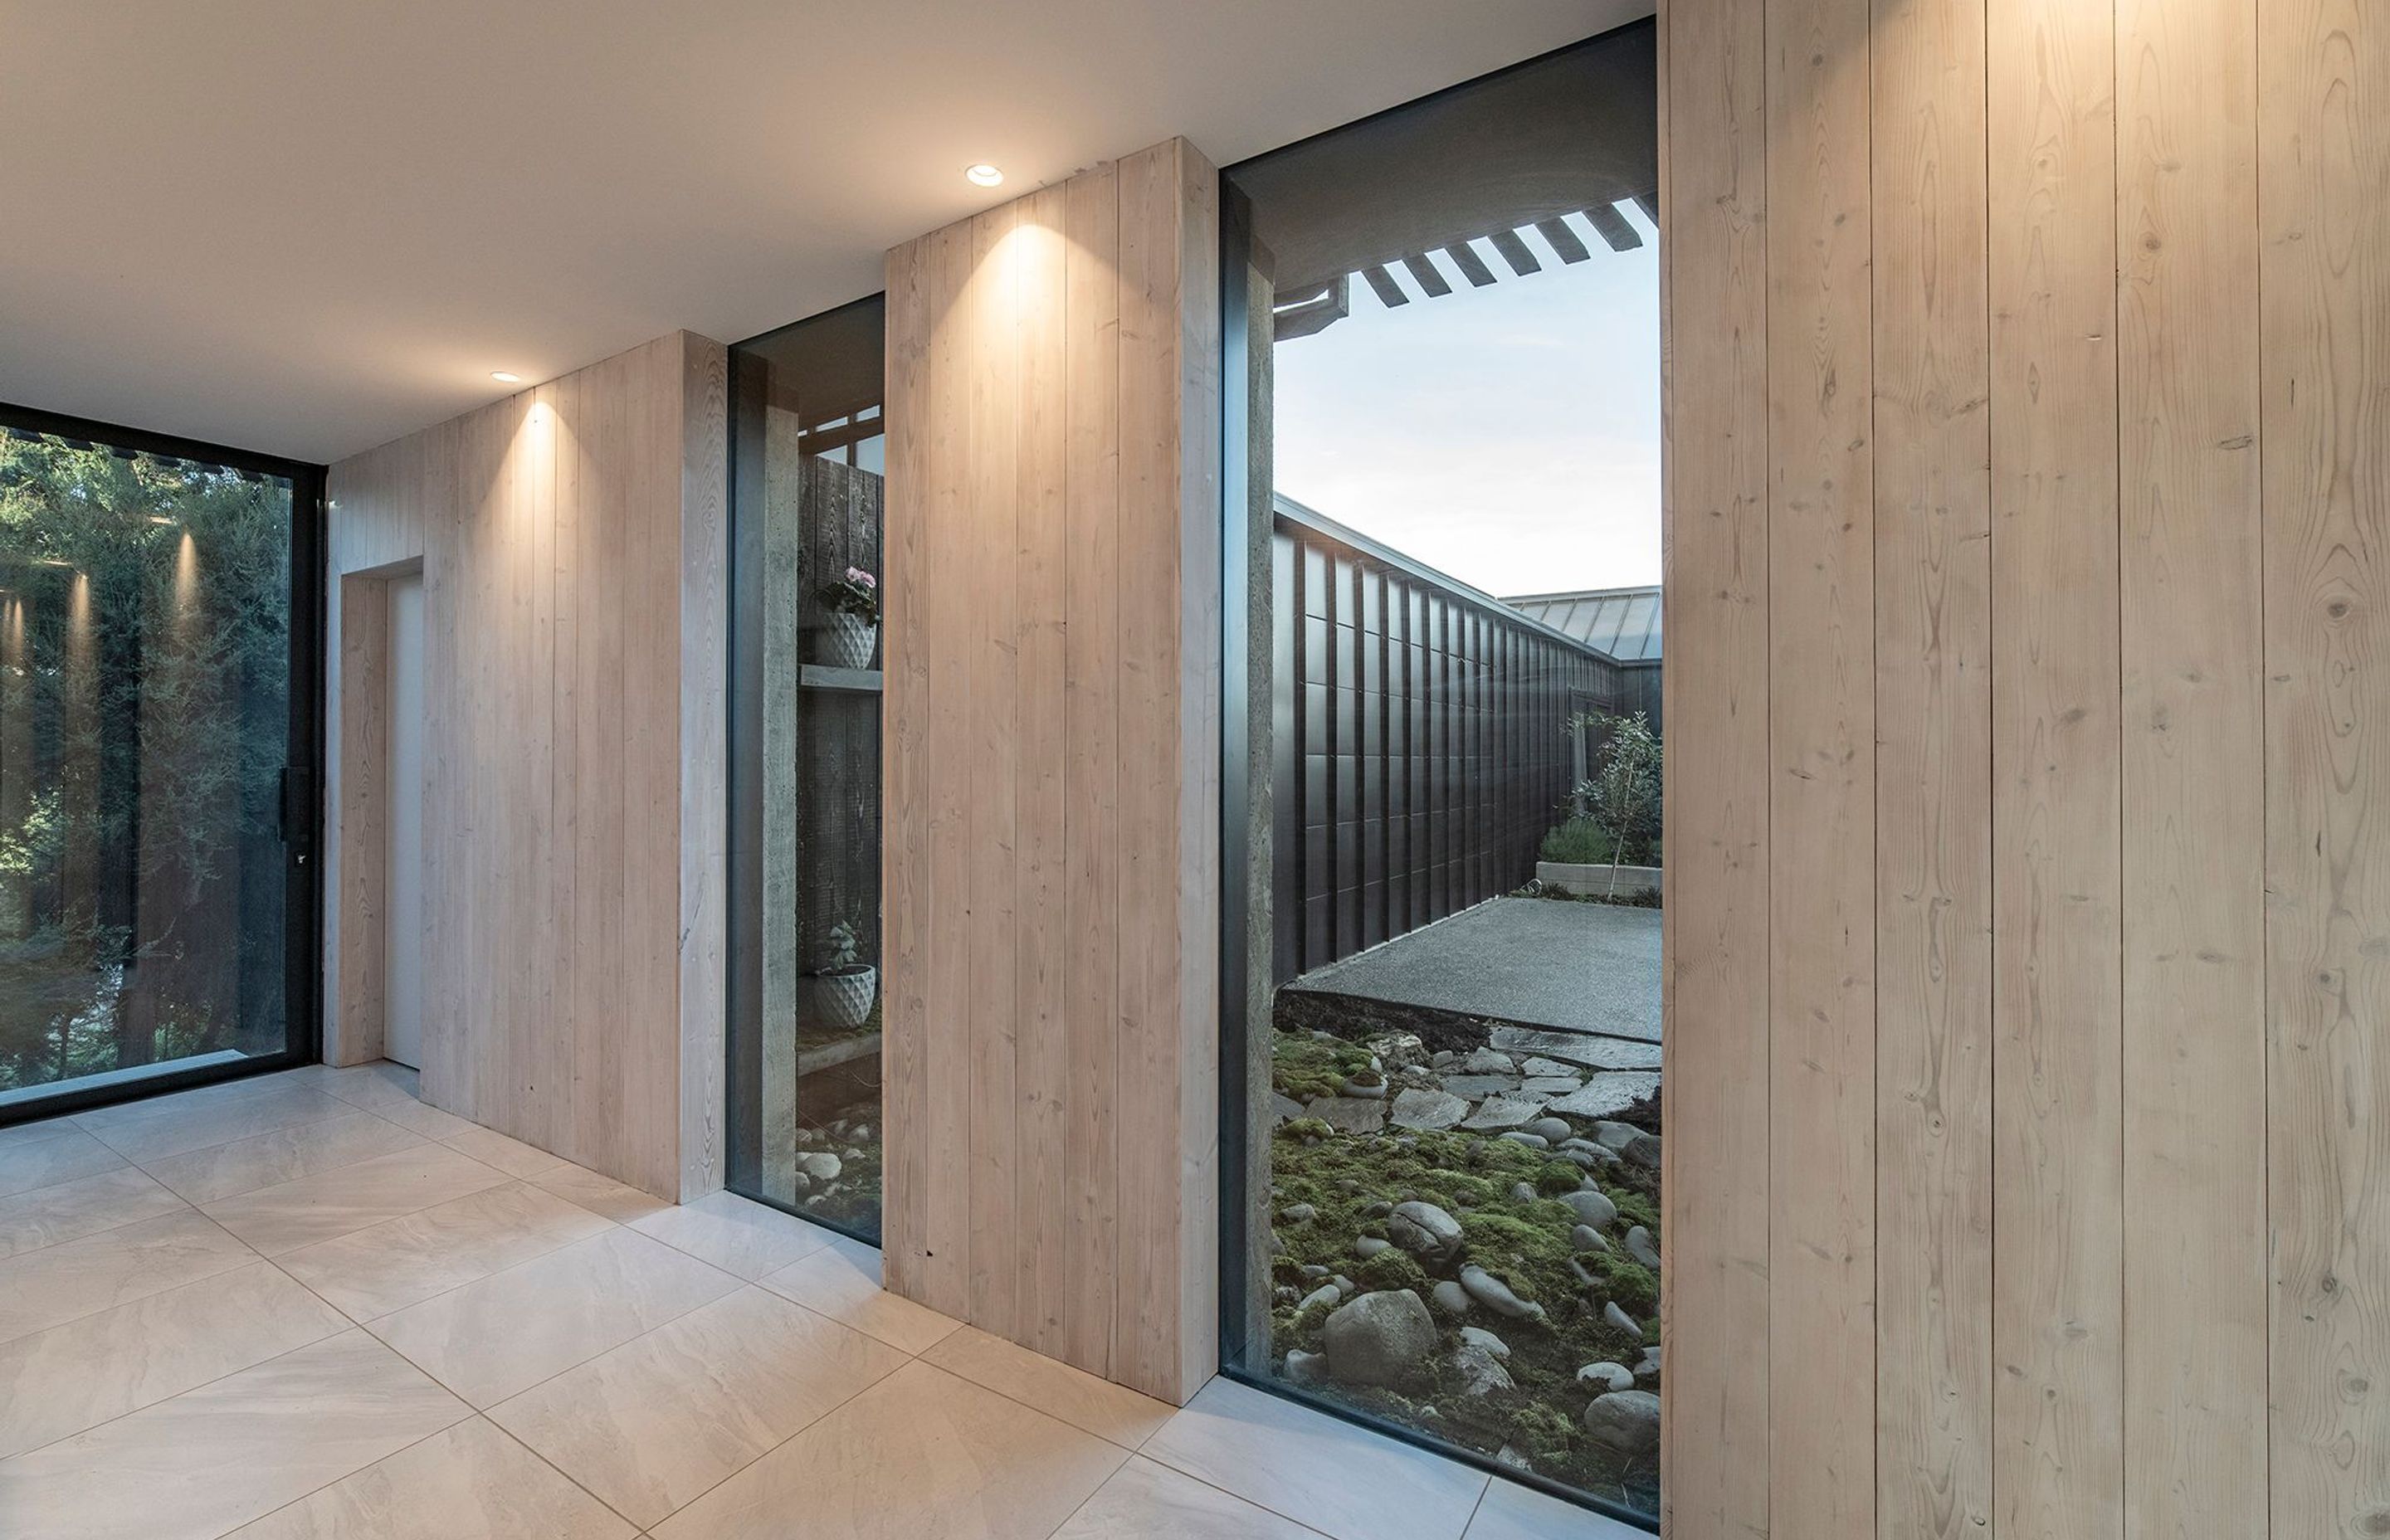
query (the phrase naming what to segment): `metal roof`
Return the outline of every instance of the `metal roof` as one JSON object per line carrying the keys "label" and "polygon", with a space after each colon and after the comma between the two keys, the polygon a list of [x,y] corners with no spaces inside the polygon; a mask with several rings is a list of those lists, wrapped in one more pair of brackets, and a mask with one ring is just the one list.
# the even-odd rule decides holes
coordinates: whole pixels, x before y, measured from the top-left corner
{"label": "metal roof", "polygon": [[1622,662],[1656,661],[1662,658],[1663,609],[1662,590],[1658,584],[1513,597],[1502,601],[1528,616],[1606,652]]}

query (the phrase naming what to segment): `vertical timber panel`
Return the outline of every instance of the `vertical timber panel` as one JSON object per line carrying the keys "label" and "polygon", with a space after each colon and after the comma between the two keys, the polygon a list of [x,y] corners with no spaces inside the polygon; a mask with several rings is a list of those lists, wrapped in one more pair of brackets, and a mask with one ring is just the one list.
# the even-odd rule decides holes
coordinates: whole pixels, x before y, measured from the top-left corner
{"label": "vertical timber panel", "polygon": [[2120,794],[2113,10],[2074,0],[1993,0],[1986,39],[1993,506],[1994,861],[1996,1521],[1999,1534],[2106,1540],[2122,1534],[2122,1275]]}
{"label": "vertical timber panel", "polygon": [[1985,1534],[1992,1515],[1991,818],[1988,421],[1986,404],[1984,0],[1877,0],[1870,58],[1872,78],[1877,802],[1877,1534],[1949,1540]]}
{"label": "vertical timber panel", "polygon": [[2120,0],[2117,23],[2118,337],[2123,826],[2124,1447],[2127,1540],[2267,1533],[2265,1444],[2250,1435],[2251,1389],[2266,1382],[2264,763],[2254,6],[2246,0]]}
{"label": "vertical timber panel", "polygon": [[1769,500],[1770,974],[1769,995],[1771,1528],[1786,1540],[1844,1536],[1874,1528],[1874,869],[1856,853],[1872,849],[1875,789],[1867,0],[1769,0],[1767,204]]}
{"label": "vertical timber panel", "polygon": [[1768,469],[1765,15],[1757,3],[1671,5],[1663,15],[1666,160],[1664,270],[1671,326],[1666,349],[1666,579],[1673,611],[1664,712],[1671,737],[1665,772],[1673,823],[1666,879],[1665,1191],[1664,1308],[1670,1360],[1664,1454],[1664,1525],[1684,1540],[1755,1536],[1769,1533],[1769,1152],[1768,1042]]}
{"label": "vertical timber panel", "polygon": [[2277,1538],[2390,1534],[2390,21],[2371,0],[2260,0],[2258,34],[2261,134],[2268,883],[2268,1137],[2273,1266],[2270,1312],[2271,1508]]}

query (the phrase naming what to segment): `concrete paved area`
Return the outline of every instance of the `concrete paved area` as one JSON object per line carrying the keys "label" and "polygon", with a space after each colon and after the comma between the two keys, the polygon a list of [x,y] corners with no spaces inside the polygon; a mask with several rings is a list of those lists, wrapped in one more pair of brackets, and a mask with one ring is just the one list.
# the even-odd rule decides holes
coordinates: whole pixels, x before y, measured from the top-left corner
{"label": "concrete paved area", "polygon": [[1493,900],[1296,979],[1288,987],[1420,1005],[1561,1031],[1596,1033],[1657,1043],[1661,1033],[1661,910],[1515,896]]}

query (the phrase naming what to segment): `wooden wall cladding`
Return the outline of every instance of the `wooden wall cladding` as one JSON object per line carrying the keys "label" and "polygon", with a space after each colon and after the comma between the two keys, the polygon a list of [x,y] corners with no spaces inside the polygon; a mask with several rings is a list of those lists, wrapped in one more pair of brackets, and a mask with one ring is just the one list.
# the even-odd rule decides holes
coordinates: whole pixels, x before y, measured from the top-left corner
{"label": "wooden wall cladding", "polygon": [[1677,1540],[1734,1536],[2313,1537],[2390,1530],[2390,844],[2381,660],[2390,646],[2390,19],[2352,0],[1677,0],[1662,6],[1670,597],[1666,1529]]}
{"label": "wooden wall cladding", "polygon": [[[424,1094],[429,1102],[662,1196],[692,1195],[719,1186],[722,1081],[723,646],[726,358],[721,344],[679,332],[330,468],[331,634],[370,665],[369,620],[343,612],[361,575],[421,564],[426,603]],[[341,752],[376,743],[364,692],[345,689],[337,669],[330,685],[328,870],[328,1020],[327,1059],[352,1062],[380,1051],[373,997],[355,992],[378,928],[368,919],[377,822],[341,775]]]}
{"label": "wooden wall cladding", "polygon": [[885,1265],[888,1287],[991,1331],[1144,1392],[1183,1403],[1215,1367],[1219,620],[1217,177],[1192,147],[1172,140],[899,247],[889,258],[885,849]]}

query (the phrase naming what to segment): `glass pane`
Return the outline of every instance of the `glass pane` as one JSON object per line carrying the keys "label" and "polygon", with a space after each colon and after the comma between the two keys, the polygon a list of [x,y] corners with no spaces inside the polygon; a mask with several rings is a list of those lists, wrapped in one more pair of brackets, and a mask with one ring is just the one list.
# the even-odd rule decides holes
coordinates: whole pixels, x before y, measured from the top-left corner
{"label": "glass pane", "polygon": [[292,486],[284,480],[15,430],[0,440],[0,1113],[59,1091],[136,1083],[160,1072],[285,1052],[289,1035],[285,947],[286,869],[279,821],[280,774],[289,759]]}
{"label": "glass pane", "polygon": [[882,526],[881,302],[874,298],[735,348],[732,791],[731,1186],[876,1242],[880,1224],[880,576]]}
{"label": "glass pane", "polygon": [[1661,583],[1660,381],[1653,32],[1640,25],[1230,169],[1250,220],[1250,249],[1227,252],[1250,289],[1244,354],[1265,365],[1246,427],[1251,668],[1232,710],[1249,727],[1254,773],[1230,834],[1251,850],[1245,1016],[1231,1051],[1247,1136],[1228,1355],[1244,1373],[1436,1439],[1504,1469],[1649,1521],[1658,1503],[1661,968],[1658,658],[1644,659]]}

